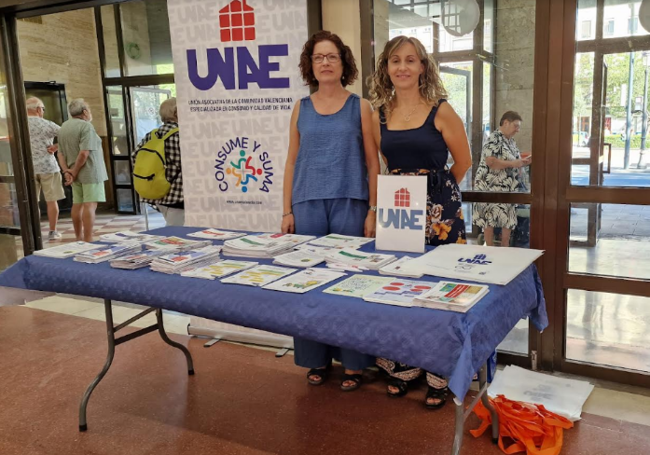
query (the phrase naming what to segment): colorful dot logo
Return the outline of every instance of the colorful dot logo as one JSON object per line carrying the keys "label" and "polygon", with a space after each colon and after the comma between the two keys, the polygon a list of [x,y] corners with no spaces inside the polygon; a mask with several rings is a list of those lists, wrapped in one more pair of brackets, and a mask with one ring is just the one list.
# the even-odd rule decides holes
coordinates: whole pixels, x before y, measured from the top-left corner
{"label": "colorful dot logo", "polygon": [[241,191],[245,193],[248,191],[248,186],[251,181],[255,182],[259,181],[257,176],[262,175],[263,170],[260,168],[256,168],[251,165],[252,156],[246,156],[246,152],[244,150],[240,150],[240,157],[237,163],[230,162],[231,167],[226,169],[226,174],[235,176],[237,178],[236,187],[241,187]]}

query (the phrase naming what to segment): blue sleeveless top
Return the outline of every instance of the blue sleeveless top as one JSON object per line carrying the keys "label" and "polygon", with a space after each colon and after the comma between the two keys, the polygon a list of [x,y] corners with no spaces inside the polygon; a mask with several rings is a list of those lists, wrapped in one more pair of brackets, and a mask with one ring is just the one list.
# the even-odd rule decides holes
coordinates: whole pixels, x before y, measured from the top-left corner
{"label": "blue sleeveless top", "polygon": [[343,198],[368,200],[368,192],[367,171],[363,143],[361,121],[360,98],[352,93],[338,112],[330,115],[322,115],[316,112],[310,97],[301,98],[300,111],[297,125],[300,136],[300,145],[294,172],[292,195],[292,204],[313,200]]}
{"label": "blue sleeveless top", "polygon": [[380,147],[382,153],[388,161],[388,167],[390,171],[397,169],[413,169],[444,170],[449,152],[441,132],[437,130],[434,124],[435,116],[440,105],[447,100],[441,99],[438,105],[432,108],[423,125],[418,128],[403,130],[391,130],[387,128],[384,112],[380,109],[381,142]]}

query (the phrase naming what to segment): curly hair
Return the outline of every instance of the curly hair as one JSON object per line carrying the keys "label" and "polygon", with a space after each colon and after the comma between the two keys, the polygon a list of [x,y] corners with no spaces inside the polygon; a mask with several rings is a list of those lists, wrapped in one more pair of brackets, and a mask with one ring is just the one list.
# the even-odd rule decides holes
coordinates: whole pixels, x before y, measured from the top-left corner
{"label": "curly hair", "polygon": [[425,48],[416,37],[397,36],[386,43],[383,52],[379,55],[375,72],[368,80],[370,88],[370,101],[375,109],[383,108],[386,119],[394,107],[395,97],[395,92],[393,84],[388,73],[388,61],[395,51],[407,42],[413,44],[420,60],[424,67],[424,71],[419,80],[419,91],[421,98],[437,107],[439,100],[448,96],[442,83],[436,62],[427,53]]}
{"label": "curly hair", "polygon": [[323,41],[331,41],[338,49],[343,67],[343,73],[341,81],[343,87],[350,85],[358,78],[358,71],[354,57],[350,48],[343,43],[339,36],[328,31],[323,30],[315,33],[304,45],[300,58],[299,66],[302,78],[306,85],[317,88],[319,84],[314,75],[311,57],[316,44]]}

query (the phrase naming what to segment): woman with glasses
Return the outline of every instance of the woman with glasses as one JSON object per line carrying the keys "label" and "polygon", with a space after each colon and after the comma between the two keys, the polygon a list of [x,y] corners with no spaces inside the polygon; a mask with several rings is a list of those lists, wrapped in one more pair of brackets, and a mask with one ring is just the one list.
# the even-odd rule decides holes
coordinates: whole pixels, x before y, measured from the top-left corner
{"label": "woman with glasses", "polygon": [[[345,89],[356,80],[358,72],[352,52],[338,36],[327,31],[320,31],[312,36],[304,45],[299,64],[303,80],[315,90],[313,94],[298,101],[293,110],[290,128],[290,141],[284,176],[282,232],[321,236],[333,233],[355,236],[374,237],[376,218],[376,191],[379,168],[378,156],[372,135],[372,111],[370,103]],[[327,380],[333,358],[340,360],[346,370],[340,385],[343,391],[351,391],[360,387],[363,369],[375,364],[375,358],[364,354],[300,338],[294,338],[296,365],[311,369],[306,376],[310,385],[320,385]]]}
{"label": "woman with glasses", "polygon": [[[460,190],[458,185],[471,165],[471,158],[468,141],[462,120],[445,100],[446,94],[435,63],[418,39],[398,36],[387,43],[377,62],[377,68],[371,83],[371,101],[376,109],[373,115],[373,131],[375,140],[390,173],[396,175],[426,175],[428,179],[426,228],[426,243],[432,245],[466,242]],[[376,363],[392,377],[387,390],[390,396],[398,397],[406,394],[408,381],[416,379],[423,373],[422,369],[387,359],[379,358]],[[432,372],[426,372],[428,388],[425,404],[429,409],[439,409],[445,404],[448,393],[447,380]],[[450,153],[454,163],[449,170],[446,164]]]}

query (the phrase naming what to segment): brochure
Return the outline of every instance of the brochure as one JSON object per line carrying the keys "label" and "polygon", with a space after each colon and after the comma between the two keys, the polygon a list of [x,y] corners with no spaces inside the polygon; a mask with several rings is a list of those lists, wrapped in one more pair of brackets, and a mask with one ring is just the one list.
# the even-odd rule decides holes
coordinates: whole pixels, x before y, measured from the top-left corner
{"label": "brochure", "polygon": [[343,248],[351,248],[356,249],[375,240],[372,238],[348,236],[339,234],[330,234],[328,235],[308,242],[312,245],[324,247]]}
{"label": "brochure", "polygon": [[212,280],[219,278],[254,267],[260,263],[256,262],[242,261],[232,260],[223,260],[218,262],[181,273],[181,276],[186,277],[199,278]]}
{"label": "brochure", "polygon": [[142,249],[140,242],[134,241],[130,241],[128,242],[120,243],[110,246],[106,246],[85,252],[80,253],[74,256],[74,261],[92,264],[104,262],[115,258],[119,256],[130,254],[141,251]]}
{"label": "brochure", "polygon": [[164,238],[164,236],[160,236],[152,235],[144,233],[138,233],[130,231],[121,231],[112,233],[104,234],[99,237],[100,241],[108,243],[121,243],[127,241],[138,241],[142,243],[152,241],[159,239]]}
{"label": "brochure", "polygon": [[332,271],[324,269],[307,269],[264,286],[262,287],[265,289],[301,294],[340,278],[346,275],[345,273]]}
{"label": "brochure", "polygon": [[356,274],[322,291],[325,293],[353,297],[358,298],[362,298],[394,280],[392,277],[382,277],[370,275]]}
{"label": "brochure", "polygon": [[154,259],[151,264],[151,270],[159,272],[173,274],[185,271],[215,262],[222,248],[223,247],[211,245],[198,249],[172,253],[161,256]]}
{"label": "brochure", "polygon": [[413,305],[413,299],[430,291],[438,283],[432,282],[402,280],[393,278],[390,282],[371,293],[363,297],[365,301],[393,305],[409,307]]}
{"label": "brochure", "polygon": [[296,271],[297,269],[282,267],[267,265],[260,265],[221,280],[222,283],[246,285],[260,287],[286,276]]}
{"label": "brochure", "polygon": [[175,250],[181,251],[201,248],[213,244],[208,240],[190,240],[181,238],[179,237],[172,236],[168,237],[164,237],[160,239],[144,243],[145,248],[150,249],[158,249],[174,251]]}
{"label": "brochure", "polygon": [[274,240],[287,241],[291,242],[295,246],[300,245],[315,239],[317,238],[314,236],[293,234],[273,233],[262,233],[257,236],[258,238],[262,238],[270,240]]}
{"label": "brochure", "polygon": [[376,253],[368,253],[349,248],[345,248],[343,249],[334,251],[327,254],[325,259],[329,262],[348,264],[364,267],[370,270],[377,270],[386,265],[396,260],[396,256]]}
{"label": "brochure", "polygon": [[147,266],[157,257],[169,252],[165,250],[145,250],[137,253],[118,257],[109,261],[110,266],[114,268],[132,270],[142,268]]}
{"label": "brochure", "polygon": [[275,257],[273,263],[275,264],[293,267],[304,267],[306,268],[315,266],[325,261],[326,260],[322,257],[304,250],[296,250]]}
{"label": "brochure", "polygon": [[37,256],[56,258],[69,258],[81,253],[95,249],[97,249],[101,245],[81,241],[75,242],[67,243],[53,247],[35,251],[33,254]]}
{"label": "brochure", "polygon": [[294,243],[290,240],[283,240],[282,238],[274,239],[265,238],[260,235],[250,235],[240,238],[228,240],[224,242],[224,247],[223,251],[224,255],[243,257],[260,258],[270,258],[288,251],[294,247]]}
{"label": "brochure", "polygon": [[403,257],[379,269],[379,274],[384,275],[403,277],[412,278],[420,278],[424,275],[421,273],[408,272],[404,270],[404,266],[411,261],[414,257],[407,256],[403,256]]}
{"label": "brochure", "polygon": [[227,240],[242,237],[248,234],[245,233],[221,230],[212,228],[208,228],[203,230],[187,234],[188,237],[204,239],[219,240]]}
{"label": "brochure", "polygon": [[420,306],[426,308],[454,311],[456,312],[465,313],[486,295],[489,291],[489,287],[485,285],[460,283],[445,281],[441,281],[432,289],[428,292],[415,298],[413,302],[414,306]]}

